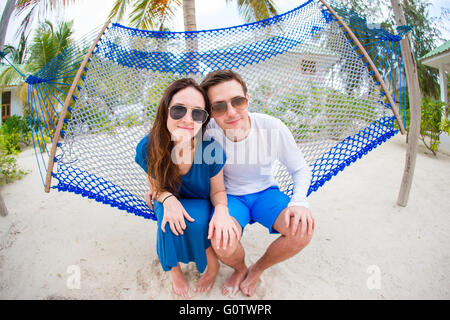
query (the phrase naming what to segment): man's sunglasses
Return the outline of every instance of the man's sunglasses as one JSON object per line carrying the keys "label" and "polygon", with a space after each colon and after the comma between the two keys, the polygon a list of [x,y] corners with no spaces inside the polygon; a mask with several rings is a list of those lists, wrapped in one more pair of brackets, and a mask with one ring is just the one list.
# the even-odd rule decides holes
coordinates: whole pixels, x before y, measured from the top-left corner
{"label": "man's sunglasses", "polygon": [[[215,116],[220,116],[226,113],[228,106],[227,102],[223,101],[221,101],[211,106],[212,114]],[[247,98],[240,96],[238,96],[231,99],[230,102],[233,107],[239,110],[243,109],[247,106],[248,102]]]}
{"label": "man's sunglasses", "polygon": [[[187,113],[188,108],[182,105],[174,105],[169,108],[169,113],[170,117],[174,120],[178,120],[183,118]],[[192,108],[191,111],[191,116],[194,122],[200,123],[203,124],[208,118],[208,113],[206,110],[199,108]]]}

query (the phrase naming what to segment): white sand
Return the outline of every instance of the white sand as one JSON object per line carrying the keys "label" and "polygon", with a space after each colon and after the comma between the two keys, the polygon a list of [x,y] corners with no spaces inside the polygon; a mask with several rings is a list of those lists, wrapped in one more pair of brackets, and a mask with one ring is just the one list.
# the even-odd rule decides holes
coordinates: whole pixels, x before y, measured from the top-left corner
{"label": "white sand", "polygon": [[[300,254],[266,271],[253,299],[450,299],[450,156],[441,153],[436,157],[424,153],[424,148],[420,147],[409,204],[406,208],[397,206],[396,201],[403,171],[405,152],[404,137],[398,135],[346,169],[310,196],[310,203],[318,226],[312,241]],[[21,180],[2,188],[2,193],[9,210],[8,217],[0,217],[0,299],[176,299],[171,290],[169,274],[162,271],[156,253],[156,222],[137,217],[71,193],[59,192],[44,193],[33,152],[30,148],[19,156],[19,167],[33,171]],[[268,234],[263,227],[255,224],[246,229],[243,240],[247,264],[254,262],[277,236]],[[226,299],[221,294],[221,285],[231,272],[230,268],[222,265],[215,285],[209,293],[195,294],[194,299]],[[182,266],[192,288],[199,276],[193,263]],[[80,289],[70,289],[67,284],[75,274],[70,265],[80,269]],[[246,299],[240,292],[235,298]]]}

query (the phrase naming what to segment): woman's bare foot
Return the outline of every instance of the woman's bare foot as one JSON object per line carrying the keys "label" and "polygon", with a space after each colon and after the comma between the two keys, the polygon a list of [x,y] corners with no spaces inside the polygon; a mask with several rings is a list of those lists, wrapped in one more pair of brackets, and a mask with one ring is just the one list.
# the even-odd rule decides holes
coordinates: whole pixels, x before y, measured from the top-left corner
{"label": "woman's bare foot", "polygon": [[170,272],[171,273],[172,283],[173,292],[178,295],[184,298],[190,298],[189,293],[189,286],[186,281],[179,265],[177,267],[173,267]]}
{"label": "woman's bare foot", "polygon": [[256,265],[253,265],[249,267],[248,272],[245,278],[240,284],[240,288],[243,294],[248,295],[246,296],[251,296],[255,293],[257,285],[258,285],[259,281],[259,279],[263,271],[258,270],[255,266]]}
{"label": "woman's bare foot", "polygon": [[236,293],[239,292],[239,288],[241,283],[244,279],[246,275],[247,271],[247,268],[240,270],[235,270],[233,274],[226,280],[222,288],[222,294],[230,298],[233,298]]}

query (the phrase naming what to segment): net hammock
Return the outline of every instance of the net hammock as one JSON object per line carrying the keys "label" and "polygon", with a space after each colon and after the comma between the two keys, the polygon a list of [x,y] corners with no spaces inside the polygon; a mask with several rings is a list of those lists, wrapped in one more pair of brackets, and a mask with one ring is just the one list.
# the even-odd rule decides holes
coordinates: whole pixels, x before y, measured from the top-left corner
{"label": "net hammock", "polygon": [[[43,182],[47,167],[52,183],[51,188],[73,192],[145,218],[157,219],[143,199],[148,187],[145,173],[134,161],[136,144],[149,130],[164,89],[174,80],[184,77],[192,77],[199,82],[210,70],[231,69],[239,73],[247,83],[250,99],[249,111],[269,114],[280,119],[288,126],[312,170],[313,175],[308,195],[318,189],[340,171],[397,133],[395,108],[387,98],[392,93],[400,108],[405,100],[398,88],[405,88],[399,44],[401,35],[393,35],[381,29],[368,28],[366,22],[355,13],[344,8],[334,7],[348,24],[352,24],[355,34],[366,41],[378,70],[373,71],[335,13],[318,0],[309,0],[291,11],[262,21],[234,27],[194,32],[160,32],[139,30],[113,23],[104,28],[96,42],[96,30],[79,42],[71,44],[37,74],[28,77],[28,104],[37,160]],[[290,175],[280,162],[272,169],[282,191],[291,196],[294,189]],[[75,81],[64,104],[60,93],[66,93],[83,57],[92,42],[96,43],[86,66],[80,68],[81,79]],[[47,135],[53,138],[55,157],[43,141]],[[387,84],[375,76],[379,69]],[[60,132],[56,125],[57,120],[63,126]],[[381,85],[389,86],[383,92]],[[61,107],[68,106],[67,113]]]}

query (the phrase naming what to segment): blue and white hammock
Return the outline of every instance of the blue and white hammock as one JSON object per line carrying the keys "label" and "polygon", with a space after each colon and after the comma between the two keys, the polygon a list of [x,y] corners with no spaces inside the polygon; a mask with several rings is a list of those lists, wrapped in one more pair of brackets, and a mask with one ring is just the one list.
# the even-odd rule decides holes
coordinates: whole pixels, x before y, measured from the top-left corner
{"label": "blue and white hammock", "polygon": [[[265,113],[279,118],[289,127],[313,172],[309,193],[317,190],[340,171],[398,132],[402,125],[397,116],[397,128],[393,110],[404,111],[405,99],[403,93],[405,80],[399,42],[405,32],[395,35],[381,29],[372,29],[355,13],[335,5],[333,11],[317,0],[310,0],[289,12],[261,21],[234,27],[192,32],[160,32],[139,30],[113,23],[104,28],[99,39],[94,32],[69,46],[37,73],[28,77],[28,104],[37,160],[43,183],[60,191],[70,191],[140,216],[155,219],[154,214],[144,202],[144,194],[148,188],[146,176],[134,160],[136,143],[149,131],[162,93],[169,83],[178,78],[190,76],[199,81],[210,71],[220,69],[231,69],[241,74],[248,85],[250,99],[250,111]],[[292,195],[292,180],[282,164],[272,169],[282,191]],[[350,38],[347,24],[366,47],[362,50],[357,47],[354,39]],[[362,51],[369,52],[378,70],[372,70]],[[66,93],[65,86],[74,88],[63,103],[60,93]],[[47,135],[52,137],[53,149],[42,142]],[[73,80],[78,69],[82,78]],[[84,57],[89,58],[86,65],[80,65]],[[376,79],[378,71],[383,78]],[[336,11],[343,20],[338,21]],[[391,95],[397,104],[393,106]],[[92,53],[88,51],[93,42]]]}

